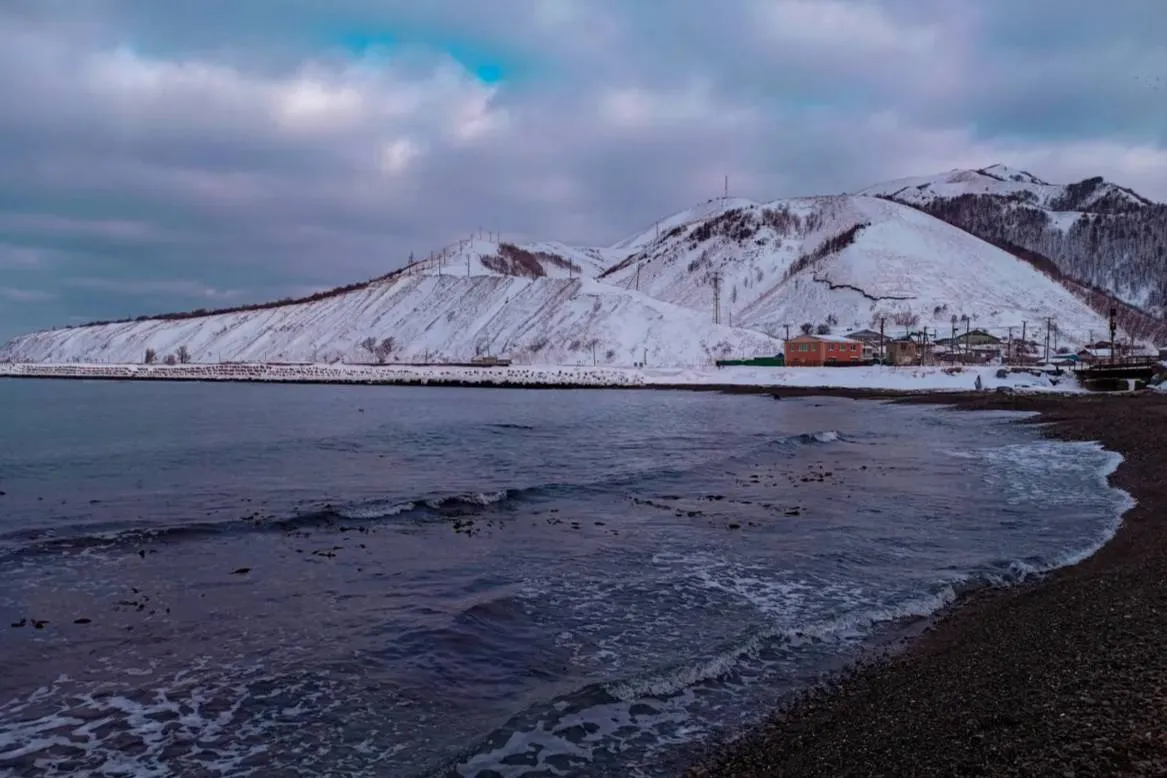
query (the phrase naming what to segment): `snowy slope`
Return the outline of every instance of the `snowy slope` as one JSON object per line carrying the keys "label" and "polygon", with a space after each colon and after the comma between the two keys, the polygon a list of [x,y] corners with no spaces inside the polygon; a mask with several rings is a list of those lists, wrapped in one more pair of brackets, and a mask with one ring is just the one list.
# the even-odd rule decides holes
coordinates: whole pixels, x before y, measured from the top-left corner
{"label": "snowy slope", "polygon": [[185,345],[194,362],[246,361],[297,362],[368,361],[371,357],[358,346],[364,339],[392,337],[397,344],[391,361],[468,360],[479,354],[510,358],[520,364],[564,364],[701,366],[721,357],[778,353],[780,343],[759,333],[712,325],[710,316],[588,280],[577,280],[478,275],[470,277],[404,275],[316,302],[177,320],[137,321],[34,333],[17,339],[0,350],[0,361],[140,363],[149,347],[162,358]]}
{"label": "snowy slope", "polygon": [[1014,199],[1017,203],[1035,207],[1057,214],[1057,220],[1067,228],[1081,213],[1127,207],[1136,208],[1152,205],[1151,201],[1126,188],[1096,178],[1070,185],[1050,184],[1025,171],[1016,170],[1002,165],[993,165],[979,170],[956,169],[941,174],[893,180],[865,188],[856,194],[889,197],[915,206],[926,205],[935,201],[970,195],[989,195]]}
{"label": "snowy slope", "polygon": [[662,236],[677,228],[718,216],[733,209],[757,206],[755,202],[746,198],[725,197],[712,199],[658,221],[650,228],[615,243],[609,249],[614,252],[622,252],[624,256],[640,249]]}
{"label": "snowy slope", "polygon": [[[1151,205],[1134,193],[1096,178],[1066,186],[1052,185],[1024,171],[996,166],[888,183],[864,190],[869,194],[790,199],[761,204],[742,198],[717,198],[668,217],[648,229],[606,248],[585,248],[553,242],[510,243],[480,238],[463,240],[371,282],[349,286],[293,303],[193,317],[179,316],[94,325],[30,334],[0,348],[0,361],[140,363],[148,347],[162,358],[186,346],[196,362],[241,361],[300,362],[369,361],[359,344],[367,338],[394,338],[399,361],[462,361],[484,353],[531,365],[579,364],[684,367],[710,365],[716,358],[775,354],[782,347],[776,338],[805,324],[830,326],[836,334],[884,324],[891,335],[924,327],[941,336],[949,334],[953,317],[1003,337],[1025,326],[1030,337],[1044,337],[1044,322],[1052,318],[1060,345],[1075,346],[1104,333],[1111,299],[1071,279],[1155,305],[1167,303],[1167,273],[1155,272],[1162,264],[1161,238],[1167,240],[1167,206]],[[1112,237],[1106,266],[1093,275],[1085,252],[1101,255],[1093,233]],[[1060,281],[1051,262],[1013,256],[1023,250],[1054,258],[1065,274]],[[1135,316],[1119,330],[1150,339]],[[1068,205],[1097,212],[1047,210]]]}
{"label": "snowy slope", "polygon": [[1070,292],[1023,261],[937,219],[906,206],[873,197],[839,196],[789,200],[742,208],[690,225],[679,234],[651,243],[629,261],[601,276],[600,280],[702,311],[714,311],[714,274],[720,277],[722,321],[782,336],[788,323],[795,332],[802,323],[827,324],[839,331],[877,326],[883,316],[889,331],[902,333],[907,327],[950,330],[952,316],[968,316],[973,327],[1004,335],[1013,326],[1019,336],[1023,321],[1031,328],[1053,316],[1064,342],[1083,342],[1106,327],[1105,321]]}
{"label": "snowy slope", "polygon": [[538,242],[516,243],[480,238],[463,240],[445,247],[409,265],[404,272],[408,274],[461,276],[504,275],[534,278],[594,278],[607,267],[622,258],[623,254],[603,249],[572,247],[558,242]]}
{"label": "snowy slope", "polygon": [[1052,185],[1026,172],[1012,170],[999,165],[979,170],[955,170],[942,175],[898,180],[866,188],[862,193],[886,197],[908,204],[993,243],[1018,247],[1032,254],[1031,259],[1051,264],[1072,283],[1101,290],[1134,308],[1123,313],[1130,327],[1149,335],[1163,327],[1153,319],[1167,315],[1167,205],[1155,203],[1129,189],[1096,177],[1065,185]]}

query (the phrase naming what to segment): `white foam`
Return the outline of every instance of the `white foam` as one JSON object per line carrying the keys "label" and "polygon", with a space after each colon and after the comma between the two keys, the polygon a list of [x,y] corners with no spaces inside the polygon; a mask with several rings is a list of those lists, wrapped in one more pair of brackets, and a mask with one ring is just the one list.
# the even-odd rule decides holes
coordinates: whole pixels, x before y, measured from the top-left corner
{"label": "white foam", "polygon": [[[92,774],[156,778],[189,772],[237,776],[263,775],[284,768],[324,771],[331,769],[364,769],[402,751],[401,742],[417,735],[398,738],[380,714],[373,722],[367,709],[350,707],[351,699],[337,684],[317,676],[275,677],[260,665],[230,666],[208,658],[144,686],[123,685],[86,688],[67,679],[0,706],[0,766],[22,764],[47,777]],[[356,720],[371,734],[358,744],[346,744],[339,728]],[[274,708],[267,703],[276,698],[296,699],[298,704]],[[63,758],[60,749],[68,748],[71,755]],[[295,763],[278,763],[291,755]]]}

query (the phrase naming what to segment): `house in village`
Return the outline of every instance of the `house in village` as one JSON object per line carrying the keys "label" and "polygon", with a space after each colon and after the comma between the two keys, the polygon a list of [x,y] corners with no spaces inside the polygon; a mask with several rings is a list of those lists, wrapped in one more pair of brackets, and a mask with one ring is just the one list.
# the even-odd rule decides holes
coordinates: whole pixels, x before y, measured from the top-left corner
{"label": "house in village", "polygon": [[785,365],[790,366],[825,366],[862,364],[863,360],[863,343],[842,336],[806,334],[794,337],[785,341]]}
{"label": "house in village", "polygon": [[958,333],[953,337],[938,338],[934,341],[938,358],[942,353],[944,359],[969,363],[985,363],[1001,358],[1005,349],[1002,339],[983,330],[979,329],[963,333]]}
{"label": "house in village", "polygon": [[930,361],[932,347],[931,343],[924,345],[919,342],[920,338],[909,335],[890,340],[887,344],[886,351],[886,361],[893,365],[903,365],[918,364]]}
{"label": "house in village", "polygon": [[[1097,344],[1092,345],[1081,349],[1076,354],[1082,364],[1097,364],[1109,362],[1112,358],[1112,352],[1108,343],[1101,346]],[[1118,350],[1115,349],[1114,356],[1118,356]]]}
{"label": "house in village", "polygon": [[954,340],[957,345],[970,347],[987,346],[997,346],[1002,344],[1002,339],[987,332],[981,329],[976,329],[963,334],[959,333],[956,335]]}
{"label": "house in village", "polygon": [[892,339],[878,332],[868,329],[864,329],[846,333],[845,337],[849,339],[859,341],[863,348],[864,361],[871,361],[879,359],[886,351],[886,344]]}

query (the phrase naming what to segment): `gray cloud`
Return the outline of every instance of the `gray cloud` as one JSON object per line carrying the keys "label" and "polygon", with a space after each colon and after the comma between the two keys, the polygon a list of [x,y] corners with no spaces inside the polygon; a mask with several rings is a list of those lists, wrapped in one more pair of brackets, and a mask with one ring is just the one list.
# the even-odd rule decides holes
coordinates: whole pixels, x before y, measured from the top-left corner
{"label": "gray cloud", "polygon": [[[0,339],[25,329],[73,321],[263,299],[377,275],[481,227],[511,236],[604,244],[717,193],[728,173],[734,193],[767,198],[855,189],[883,179],[1001,161],[1058,181],[1101,175],[1167,200],[1167,53],[1156,31],[1167,27],[1167,7],[1157,0],[986,2],[891,0],[728,0],[715,8],[703,0],[632,4],[609,0],[390,2],[373,0],[158,3],[145,0],[9,0],[0,15],[0,155]],[[485,63],[500,67],[501,84],[483,83],[472,70]]]}

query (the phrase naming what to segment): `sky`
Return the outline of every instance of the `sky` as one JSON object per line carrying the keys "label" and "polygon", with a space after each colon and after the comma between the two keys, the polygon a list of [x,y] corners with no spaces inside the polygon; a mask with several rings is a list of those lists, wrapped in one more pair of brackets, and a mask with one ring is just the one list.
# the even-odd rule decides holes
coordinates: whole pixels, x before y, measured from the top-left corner
{"label": "sky", "polygon": [[483,228],[510,240],[542,239],[605,246],[672,213],[721,194],[728,175],[730,194],[762,199],[853,191],[884,180],[1002,162],[1059,183],[1098,175],[1167,202],[1167,4],[1161,0],[604,0],[199,0],[3,0],[0,9],[0,341],[33,329],[156,312],[219,307],[296,295],[376,276]]}

